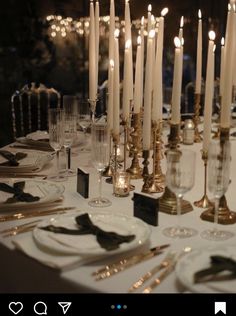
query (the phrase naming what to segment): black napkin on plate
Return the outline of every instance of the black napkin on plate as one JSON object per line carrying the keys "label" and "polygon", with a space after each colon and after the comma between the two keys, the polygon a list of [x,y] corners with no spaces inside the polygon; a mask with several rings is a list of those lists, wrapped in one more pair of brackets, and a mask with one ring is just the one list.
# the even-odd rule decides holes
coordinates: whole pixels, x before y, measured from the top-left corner
{"label": "black napkin on plate", "polygon": [[25,158],[27,155],[26,153],[18,152],[15,154],[12,153],[6,150],[0,150],[0,155],[2,155],[5,159],[9,160],[0,164],[2,166],[18,166],[19,164],[19,162],[18,161]]}
{"label": "black napkin on plate", "polygon": [[96,238],[101,247],[109,251],[117,249],[121,243],[127,242],[131,242],[135,237],[135,235],[128,235],[124,236],[114,232],[108,232],[103,230],[97,226],[93,224],[89,217],[90,216],[86,213],[76,217],[75,219],[80,228],[76,230],[64,228],[65,227],[58,227],[51,225],[43,227],[40,227],[40,229],[56,233],[75,235],[82,235],[91,234],[96,235]]}
{"label": "black napkin on plate", "polygon": [[22,202],[34,202],[39,200],[40,198],[41,197],[31,195],[30,193],[25,193],[23,190],[25,186],[25,181],[20,181],[22,182],[18,182],[14,183],[13,187],[5,183],[0,183],[0,191],[1,191],[14,194],[13,195],[13,197],[9,198],[5,201],[5,203],[9,203]]}
{"label": "black napkin on plate", "polygon": [[[230,279],[235,278],[236,278],[236,261],[231,258],[217,255],[215,255],[210,257],[211,259],[211,265],[209,268],[205,269],[199,271],[194,274],[194,283],[197,283],[209,281],[218,281],[228,279],[230,276]],[[230,275],[225,276],[216,278],[219,274],[220,273],[224,271],[229,271]]]}

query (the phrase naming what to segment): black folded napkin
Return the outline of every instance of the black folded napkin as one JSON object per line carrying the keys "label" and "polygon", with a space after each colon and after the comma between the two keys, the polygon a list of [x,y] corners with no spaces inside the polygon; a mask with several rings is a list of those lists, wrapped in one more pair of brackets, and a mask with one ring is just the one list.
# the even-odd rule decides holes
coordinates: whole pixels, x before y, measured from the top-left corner
{"label": "black folded napkin", "polygon": [[18,166],[19,164],[19,162],[18,161],[26,157],[27,155],[26,153],[18,152],[15,154],[12,153],[6,150],[0,150],[0,155],[2,155],[5,159],[9,160],[0,164],[2,166]]}
{"label": "black folded napkin", "polygon": [[13,195],[13,197],[7,199],[4,203],[13,203],[21,201],[22,202],[34,202],[39,200],[40,198],[41,197],[30,195],[32,194],[23,192],[23,190],[25,186],[25,182],[23,181],[20,182],[18,182],[14,183],[13,187],[5,183],[0,183],[0,191],[1,191],[14,194]]}
{"label": "black folded napkin", "polygon": [[[231,258],[226,257],[217,255],[209,257],[211,258],[211,265],[209,268],[205,269],[199,271],[194,274],[194,283],[197,283],[209,281],[213,280],[218,281],[228,279],[230,276],[231,280],[232,278],[236,278],[236,261]],[[230,275],[223,277],[215,279],[215,275],[216,277],[220,272],[224,272],[222,271],[229,271]]]}
{"label": "black folded napkin", "polygon": [[108,232],[103,230],[97,226],[93,224],[89,217],[90,216],[86,213],[76,217],[75,219],[80,228],[76,230],[64,228],[65,227],[58,227],[51,225],[43,227],[40,227],[40,229],[56,233],[75,235],[82,235],[91,234],[96,235],[96,238],[101,247],[109,251],[117,249],[121,243],[127,242],[131,242],[135,237],[135,235],[128,235],[124,236],[114,232]]}

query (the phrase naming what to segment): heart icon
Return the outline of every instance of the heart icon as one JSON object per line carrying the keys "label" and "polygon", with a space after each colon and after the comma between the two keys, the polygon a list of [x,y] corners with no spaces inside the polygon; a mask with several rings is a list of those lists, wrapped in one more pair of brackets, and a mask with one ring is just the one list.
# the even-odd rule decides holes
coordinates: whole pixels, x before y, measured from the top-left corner
{"label": "heart icon", "polygon": [[9,307],[10,311],[16,315],[21,312],[21,311],[23,308],[23,304],[20,302],[11,302],[9,305]]}

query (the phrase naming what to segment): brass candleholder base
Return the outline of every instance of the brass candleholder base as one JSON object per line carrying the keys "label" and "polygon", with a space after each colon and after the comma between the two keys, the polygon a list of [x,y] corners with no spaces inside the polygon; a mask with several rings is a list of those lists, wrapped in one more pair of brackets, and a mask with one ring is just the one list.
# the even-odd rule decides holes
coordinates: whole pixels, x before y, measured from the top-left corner
{"label": "brass candleholder base", "polygon": [[[219,224],[227,225],[236,223],[236,213],[231,211],[230,210],[227,204],[227,201],[225,195],[220,198],[219,204],[218,221]],[[215,209],[214,206],[207,210],[202,213],[200,217],[203,220],[214,222]],[[220,131],[220,141],[223,145],[224,142],[229,140],[229,136],[230,130],[229,128],[221,128]]]}
{"label": "brass candleholder base", "polygon": [[139,158],[138,158],[140,150],[141,150],[140,132],[141,128],[140,119],[140,113],[133,113],[133,130],[130,135],[132,139],[131,144],[130,152],[131,152],[133,158],[132,161],[130,168],[127,169],[127,173],[128,171],[130,174],[131,179],[141,179],[142,177],[142,169],[139,165]]}
{"label": "brass candleholder base", "polygon": [[153,134],[153,173],[151,177],[150,178],[150,193],[160,193],[164,191],[165,185],[165,177],[163,173],[162,172],[161,165],[161,161],[164,157],[162,151],[161,130],[161,123],[157,124],[157,122],[153,122],[152,124]]}
{"label": "brass candleholder base", "polygon": [[113,173],[112,166],[111,167],[112,153],[112,136],[110,136],[110,155],[109,164],[102,174],[103,177],[112,177]]}
{"label": "brass candleholder base", "polygon": [[194,131],[194,142],[198,143],[202,141],[202,138],[200,134],[198,129],[198,125],[200,122],[200,118],[199,118],[201,106],[200,104],[201,94],[195,93],[195,97],[194,112],[194,117],[193,119],[195,128]]}
{"label": "brass candleholder base", "polygon": [[202,198],[198,201],[196,201],[195,200],[194,205],[200,208],[207,208],[214,205],[212,203],[209,199],[206,192],[207,192],[207,165],[208,157],[207,152],[202,151],[202,159],[204,163],[204,194]]}
{"label": "brass candleholder base", "polygon": [[168,139],[168,144],[165,146],[171,150],[173,150],[177,149],[179,145],[178,145],[180,141],[180,124],[175,124],[171,123],[170,126],[170,133]]}
{"label": "brass candleholder base", "polygon": [[117,154],[117,150],[119,142],[119,135],[112,134],[112,136],[114,147],[115,152],[114,159],[114,169],[110,169],[112,170],[112,174],[109,178],[104,181],[109,184],[113,184],[113,178],[117,171],[118,167]]}
{"label": "brass candleholder base", "polygon": [[[172,191],[171,192],[167,186],[164,193],[162,196],[159,200],[159,211],[172,215],[177,215],[177,200],[175,195]],[[193,208],[189,201],[183,200],[181,202],[181,214],[184,214],[189,212],[193,210]]]}
{"label": "brass candleholder base", "polygon": [[150,193],[150,177],[148,167],[149,163],[148,158],[149,160],[149,150],[144,150],[143,153],[143,157],[144,159],[143,164],[144,166],[143,171],[143,175],[142,173],[144,183],[141,191],[145,193]]}

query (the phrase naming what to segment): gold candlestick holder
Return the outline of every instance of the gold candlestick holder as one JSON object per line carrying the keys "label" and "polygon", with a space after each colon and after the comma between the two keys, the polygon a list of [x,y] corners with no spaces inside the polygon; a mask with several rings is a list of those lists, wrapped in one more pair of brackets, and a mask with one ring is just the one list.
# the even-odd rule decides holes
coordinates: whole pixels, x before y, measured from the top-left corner
{"label": "gold candlestick holder", "polygon": [[212,207],[213,205],[213,204],[209,199],[207,195],[207,166],[208,158],[207,151],[203,151],[202,154],[202,159],[204,163],[204,194],[202,198],[198,201],[196,201],[195,200],[194,205],[200,208],[205,208]]}
{"label": "gold candlestick holder", "polygon": [[113,173],[112,166],[111,167],[112,157],[113,150],[112,146],[113,148],[112,143],[112,134],[110,137],[110,155],[109,164],[108,166],[102,174],[103,177],[112,177]]}
{"label": "gold candlestick holder", "polygon": [[[175,194],[167,187],[165,187],[165,189],[164,194],[160,197],[159,202],[159,210],[162,212],[172,215],[177,215],[177,200]],[[169,143],[168,146],[170,150],[177,150],[179,141],[179,133],[180,125],[178,124],[171,124],[170,127],[170,134],[168,140]],[[193,208],[189,201],[183,200],[181,202],[181,214],[183,214],[191,211],[194,209]]]}
{"label": "gold candlestick holder", "polygon": [[161,161],[164,157],[162,151],[161,130],[161,121],[158,125],[157,121],[152,123],[153,135],[153,173],[150,179],[150,193],[160,193],[164,191],[165,185],[165,177],[163,173],[162,172],[161,165]]}
{"label": "gold candlestick holder", "polygon": [[113,141],[115,154],[114,155],[114,168],[111,168],[112,172],[111,176],[110,177],[106,179],[106,183],[111,184],[113,184],[113,178],[117,171],[118,167],[117,154],[117,150],[119,143],[119,134],[117,135],[113,133],[112,132],[112,137]]}
{"label": "gold candlestick holder", "polygon": [[[229,206],[228,208],[227,201],[225,195],[223,195],[220,199],[219,203],[218,222],[220,224],[227,225],[236,223],[236,212],[230,211]],[[215,211],[215,207],[213,206],[205,211],[200,215],[201,219],[207,221],[214,222]],[[220,131],[220,141],[222,144],[222,146],[225,141],[229,141],[230,128],[222,128],[221,126]]]}
{"label": "gold candlestick holder", "polygon": [[131,144],[130,151],[133,157],[131,165],[127,170],[130,174],[131,179],[141,179],[142,177],[142,169],[139,165],[139,153],[141,149],[140,133],[141,129],[140,113],[133,113],[133,129],[130,135],[132,139]]}
{"label": "gold candlestick holder", "polygon": [[178,145],[180,141],[180,124],[175,124],[171,123],[170,126],[170,133],[168,139],[168,144],[165,146],[167,147],[171,150],[173,150],[177,149],[179,145]]}
{"label": "gold candlestick holder", "polygon": [[194,125],[194,142],[198,143],[202,141],[202,138],[200,134],[198,129],[198,125],[200,122],[200,111],[201,107],[200,102],[201,98],[201,94],[197,93],[195,93],[195,97],[194,112],[194,119],[193,117]]}
{"label": "gold candlestick holder", "polygon": [[150,177],[148,168],[149,162],[149,150],[143,150],[143,159],[144,157],[143,164],[144,168],[143,169],[143,175],[142,173],[144,183],[141,191],[145,193],[150,193]]}

